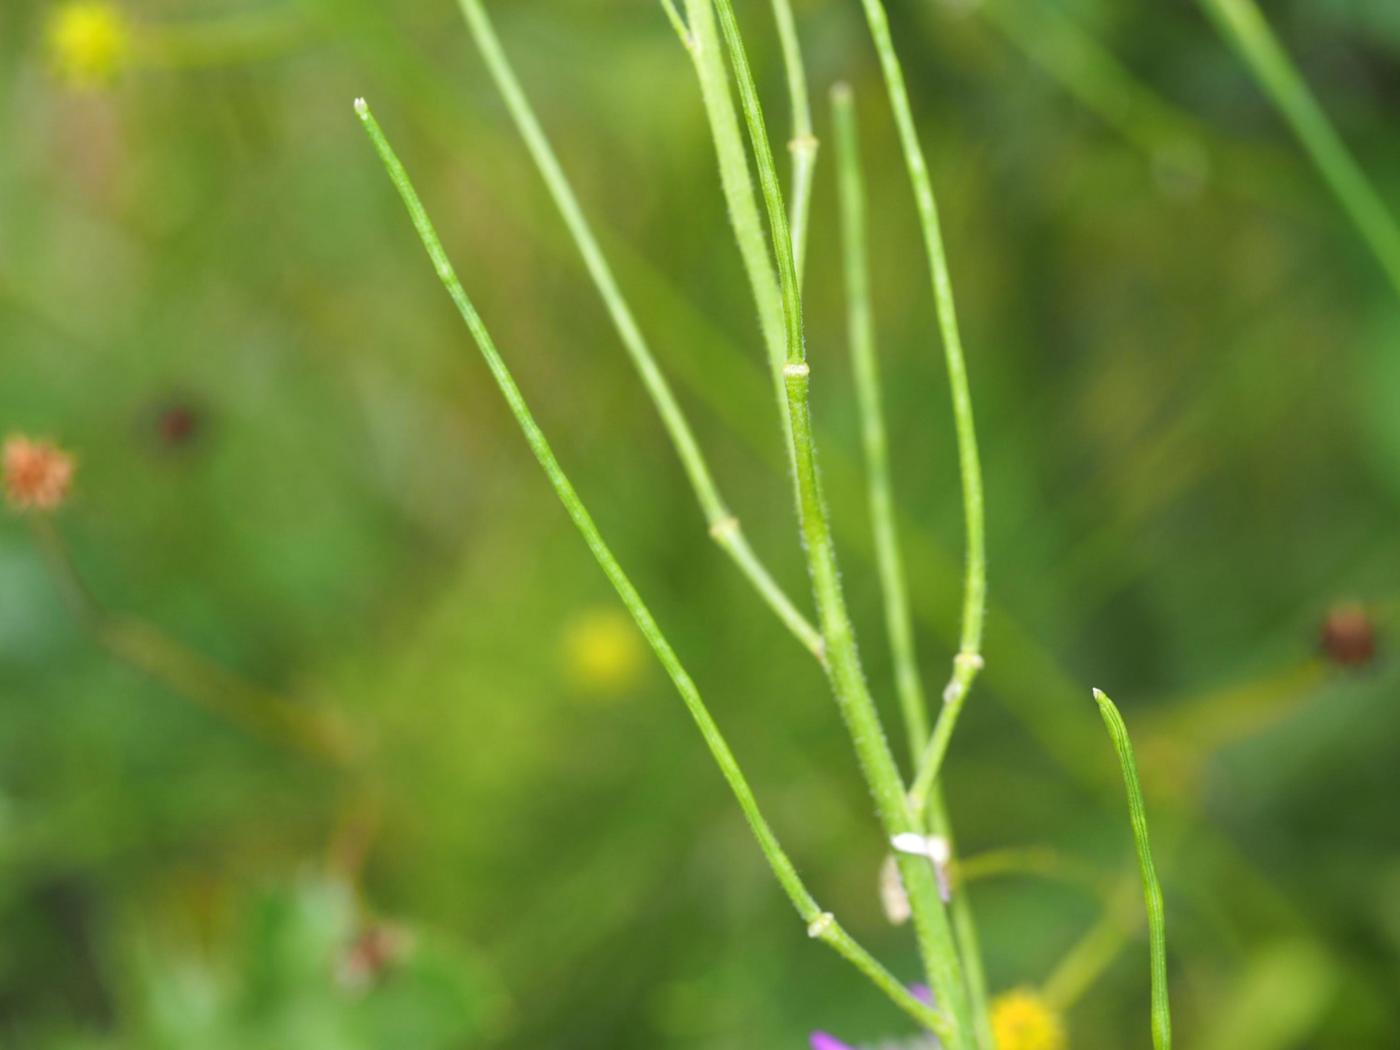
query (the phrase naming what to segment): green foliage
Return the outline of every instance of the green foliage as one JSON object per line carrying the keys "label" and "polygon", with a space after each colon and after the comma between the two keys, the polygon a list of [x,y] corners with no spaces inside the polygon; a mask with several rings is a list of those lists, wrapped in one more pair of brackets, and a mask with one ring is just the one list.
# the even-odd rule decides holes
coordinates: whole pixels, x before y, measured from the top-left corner
{"label": "green foliage", "polygon": [[438,1050],[472,1045],[482,1037],[497,1005],[494,992],[479,966],[439,937],[403,927],[363,925],[348,887],[336,881],[308,877],[261,891],[241,905],[234,930],[223,933],[212,950],[163,944],[137,936],[118,965],[126,995],[119,1005],[128,1034],[115,1042],[61,1039],[50,1044],[56,1050],[96,1047],[180,1050],[195,1046],[218,1050],[274,1050],[292,1045],[313,1050],[366,1050],[403,1044]]}
{"label": "green foliage", "polygon": [[[479,306],[566,470],[707,700],[807,886],[901,982],[920,972],[912,942],[881,917],[874,888],[885,850],[821,671],[708,538],[688,480],[455,6],[438,0],[122,5],[130,19],[199,61],[132,62],[104,89],[74,91],[51,74],[44,1],[0,3],[0,429],[56,439],[79,456],[74,499],[54,523],[94,598],[296,710],[338,710],[364,750],[354,774],[284,749],[113,653],[74,619],[24,520],[0,519],[0,1046],[145,1049],[161,1024],[220,1017],[239,1046],[308,1022],[350,1046],[415,1045],[435,1017],[483,1050],[687,1048],[796,1047],[818,1026],[873,1046],[910,1028],[881,995],[804,936],[659,672],[605,692],[578,687],[564,652],[578,616],[614,600],[586,558],[428,272],[346,104],[361,93],[377,100]],[[1114,906],[1137,878],[1123,852],[1122,787],[1081,682],[1124,695],[1172,917],[1173,1019],[1182,1046],[1388,1048],[1400,1026],[1400,856],[1390,839],[1400,721],[1393,639],[1400,615],[1394,289],[1267,93],[1194,5],[921,1],[889,6],[915,130],[929,157],[966,341],[988,492],[986,664],[941,771],[968,883],[992,990],[1049,980],[1067,958],[1089,959],[1067,1017],[1073,1046],[1138,1046],[1149,1007],[1139,909]],[[785,595],[803,595],[805,578],[766,334],[783,320],[733,252],[708,119],[691,64],[659,6],[498,0],[485,6],[619,287],[751,548]],[[963,499],[918,223],[878,62],[854,0],[792,4],[813,98],[843,79],[859,102],[868,194],[871,292],[917,673],[935,700],[962,637]],[[883,606],[855,395],[847,379],[832,127],[820,105],[803,297],[822,480],[871,692],[887,727],[898,717],[895,656],[876,642]],[[355,898],[413,931],[417,963],[446,975],[353,994],[295,953],[253,982],[254,899],[333,852],[363,823]],[[1394,210],[1396,7],[1385,0],[1260,5],[1281,47],[1386,206]],[[787,193],[788,68],[769,4],[736,5]],[[1317,662],[1318,623],[1342,599],[1360,600],[1376,623],[1379,658],[1367,668]],[[192,408],[196,427],[172,441],[168,409]]]}

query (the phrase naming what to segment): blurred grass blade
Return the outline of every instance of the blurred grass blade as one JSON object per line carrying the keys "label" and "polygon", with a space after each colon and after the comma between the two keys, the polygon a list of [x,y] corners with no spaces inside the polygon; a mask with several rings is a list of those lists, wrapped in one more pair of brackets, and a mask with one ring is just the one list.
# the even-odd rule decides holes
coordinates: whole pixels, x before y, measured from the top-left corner
{"label": "blurred grass blade", "polygon": [[1286,1050],[1309,1045],[1317,1037],[1345,981],[1344,970],[1322,944],[1303,938],[1290,938],[1263,945],[1253,953],[1219,1005],[1206,1020],[1198,1045],[1203,1050]]}
{"label": "blurred grass blade", "polygon": [[978,15],[988,21],[1073,98],[1155,162],[1164,162],[1186,169],[1181,173],[1202,181],[1208,173],[1208,154],[1201,127],[1138,78],[1108,49],[1059,5],[1032,0],[987,0],[975,8]]}
{"label": "blurred grass blade", "polygon": [[501,45],[481,0],[459,0],[459,5],[470,32],[524,142],[579,251],[620,338],[658,412],[681,461],[702,510],[712,539],[727,553],[782,622],[819,660],[824,650],[819,632],[787,595],[752,550],[739,524],[721,495],[691,427],[662,372],[598,242],[568,179]]}
{"label": "blurred grass blade", "polygon": [[[831,94],[848,318],[848,335],[862,433],[868,489],[868,505],[896,686],[911,758],[916,761],[929,734],[927,702],[919,673],[902,555],[898,538],[870,293],[866,194],[860,160],[858,124],[852,91],[847,84],[836,84]],[[990,1026],[986,980],[974,919],[965,886],[953,889],[949,909],[962,960],[979,1046],[992,1050],[993,1036]],[[929,832],[947,840],[954,851],[951,823],[940,789],[934,784],[929,797]]]}
{"label": "blurred grass blade", "polygon": [[391,180],[399,193],[436,272],[466,324],[526,440],[574,525],[674,684],[739,805],[773,873],[807,926],[809,935],[828,944],[874,982],[888,997],[922,1024],[941,1035],[949,1028],[937,1011],[925,1005],[850,937],[829,912],[824,912],[812,896],[763,815],[746,777],[687,671],[608,545],[561,467],[455,271],[407,173],[364,100],[356,100],[355,109]]}
{"label": "blurred grass blade", "polygon": [[1400,295],[1400,226],[1341,138],[1253,0],[1201,0],[1222,35],[1233,43],[1262,87],[1285,118],[1362,237],[1383,267],[1396,293]]}
{"label": "blurred grass blade", "polygon": [[1151,962],[1153,1039],[1156,1050],[1169,1050],[1171,1043],[1171,1026],[1166,968],[1165,923],[1163,897],[1151,854],[1145,806],[1135,760],[1126,726],[1117,708],[1105,693],[1095,688],[1093,695],[1119,758],[1129,805],[1130,818],[1140,867],[1148,919]]}

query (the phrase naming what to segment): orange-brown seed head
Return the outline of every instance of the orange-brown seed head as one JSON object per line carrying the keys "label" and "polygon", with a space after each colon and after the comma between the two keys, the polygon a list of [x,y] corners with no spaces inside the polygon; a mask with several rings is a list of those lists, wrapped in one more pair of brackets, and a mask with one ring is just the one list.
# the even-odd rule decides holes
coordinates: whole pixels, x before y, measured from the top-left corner
{"label": "orange-brown seed head", "polygon": [[22,511],[50,512],[60,508],[68,493],[75,468],[73,457],[49,442],[34,441],[22,435],[14,435],[5,440],[3,451],[4,485],[7,500],[13,508]]}

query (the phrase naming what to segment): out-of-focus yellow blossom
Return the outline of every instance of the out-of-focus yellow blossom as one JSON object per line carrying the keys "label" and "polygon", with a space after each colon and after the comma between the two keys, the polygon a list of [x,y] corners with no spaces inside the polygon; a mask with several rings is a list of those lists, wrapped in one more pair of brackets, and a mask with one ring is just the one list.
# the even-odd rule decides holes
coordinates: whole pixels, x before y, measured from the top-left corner
{"label": "out-of-focus yellow blossom", "polygon": [[1066,1050],[1068,1043],[1062,1016],[1038,994],[1028,989],[1019,989],[999,996],[991,1003],[992,1024],[997,1050]]}
{"label": "out-of-focus yellow blossom", "polygon": [[69,84],[82,88],[98,88],[108,85],[124,67],[131,53],[130,26],[123,14],[114,4],[102,2],[69,2],[58,5],[50,14],[47,26],[47,37],[50,59],[58,75]]}
{"label": "out-of-focus yellow blossom", "polygon": [[582,611],[567,624],[562,634],[562,651],[565,672],[571,684],[584,691],[598,695],[617,695],[625,692],[634,686],[640,678],[644,663],[644,644],[631,619],[621,610],[599,607]]}

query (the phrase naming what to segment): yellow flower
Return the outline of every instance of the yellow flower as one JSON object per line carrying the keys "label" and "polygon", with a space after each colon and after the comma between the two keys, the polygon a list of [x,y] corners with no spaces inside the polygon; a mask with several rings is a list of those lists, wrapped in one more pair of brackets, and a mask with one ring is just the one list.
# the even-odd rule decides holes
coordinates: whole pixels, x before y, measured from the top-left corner
{"label": "yellow flower", "polygon": [[1067,1050],[1067,1037],[1062,1017],[1039,994],[1027,989],[1019,989],[998,996],[992,1003],[992,1024],[997,1050]]}
{"label": "yellow flower", "polygon": [[48,19],[47,36],[50,58],[59,76],[74,87],[97,88],[110,83],[121,70],[129,57],[131,43],[129,23],[114,4],[101,2],[66,2],[54,9]]}
{"label": "yellow flower", "polygon": [[587,692],[613,695],[622,693],[634,686],[640,677],[644,662],[643,643],[630,618],[621,611],[611,608],[599,607],[581,611],[565,628],[562,638],[562,652],[565,671],[571,684]]}

